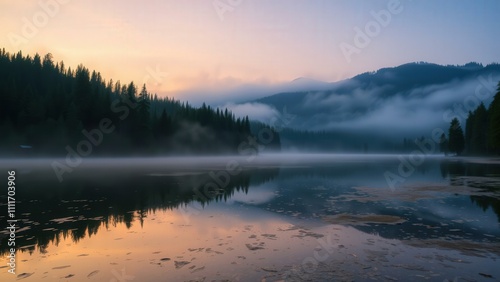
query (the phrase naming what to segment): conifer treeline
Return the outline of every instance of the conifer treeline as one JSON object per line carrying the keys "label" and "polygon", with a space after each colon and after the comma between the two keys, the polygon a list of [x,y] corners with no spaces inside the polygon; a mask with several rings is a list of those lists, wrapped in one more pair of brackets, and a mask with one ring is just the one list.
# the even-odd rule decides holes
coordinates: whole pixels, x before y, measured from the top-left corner
{"label": "conifer treeline", "polygon": [[[11,55],[3,49],[0,52],[0,155],[16,154],[22,144],[32,154],[65,154],[67,145],[73,148],[84,139],[94,144],[93,153],[101,154],[188,153],[236,152],[240,143],[247,139],[251,132],[248,118],[236,118],[230,111],[215,109],[205,105],[199,108],[168,98],[160,98],[147,92],[145,84],[140,89],[132,82],[123,85],[120,81],[105,81],[98,72],[91,71],[80,64],[76,69],[66,68],[63,62],[54,63],[51,53],[42,58],[37,54],[33,57],[25,56],[20,52]],[[105,130],[98,133],[103,124],[103,120],[107,122]]]}
{"label": "conifer treeline", "polygon": [[477,155],[496,154],[500,154],[500,84],[499,82],[496,94],[488,109],[487,110],[482,102],[473,112],[469,112],[469,115],[466,121],[465,142],[465,149],[468,154]]}
{"label": "conifer treeline", "polygon": [[500,153],[500,84],[499,82],[496,94],[488,110],[482,102],[474,111],[470,111],[466,120],[465,127],[465,132],[464,134],[459,121],[456,117],[451,122],[449,130],[448,139],[442,136],[443,142],[447,146],[442,146],[442,151],[449,151],[458,155],[464,152],[468,155],[491,155]]}

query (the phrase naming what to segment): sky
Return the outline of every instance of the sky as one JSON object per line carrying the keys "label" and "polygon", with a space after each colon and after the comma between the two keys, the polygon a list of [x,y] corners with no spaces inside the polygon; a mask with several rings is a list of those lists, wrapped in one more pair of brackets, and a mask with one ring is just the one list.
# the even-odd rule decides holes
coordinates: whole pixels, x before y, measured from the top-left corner
{"label": "sky", "polygon": [[281,85],[300,77],[330,82],[338,81],[360,73],[417,61],[423,61],[441,64],[464,64],[471,61],[487,64],[498,61],[500,21],[496,20],[500,9],[500,1],[494,0],[334,0],[182,0],[160,0],[138,1],[112,0],[30,0],[16,1],[0,0],[0,16],[2,20],[0,27],[0,47],[10,52],[22,51],[25,55],[52,53],[55,61],[64,61],[65,65],[74,68],[81,63],[91,69],[101,72],[104,78],[147,85],[149,91],[183,100],[190,99],[208,100],[213,99],[232,100],[231,90],[242,86],[248,87]]}

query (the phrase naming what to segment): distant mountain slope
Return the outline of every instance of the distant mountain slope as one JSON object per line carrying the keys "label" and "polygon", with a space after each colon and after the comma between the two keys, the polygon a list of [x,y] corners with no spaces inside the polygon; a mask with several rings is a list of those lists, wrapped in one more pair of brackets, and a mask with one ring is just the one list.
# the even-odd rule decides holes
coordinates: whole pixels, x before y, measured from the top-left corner
{"label": "distant mountain slope", "polygon": [[[367,72],[346,80],[331,84],[327,90],[317,90],[280,93],[253,101],[272,106],[281,112],[285,106],[287,112],[297,116],[289,126],[298,129],[321,130],[350,130],[367,132],[385,135],[398,136],[402,134],[426,135],[433,127],[446,126],[449,121],[446,116],[457,111],[456,105],[461,106],[465,112],[475,109],[480,101],[488,105],[491,101],[496,85],[500,79],[500,64],[492,64],[485,66],[475,63],[471,63],[461,66],[445,66],[428,63],[410,63],[394,67],[381,69],[375,72]],[[475,94],[478,87],[483,95]]]}

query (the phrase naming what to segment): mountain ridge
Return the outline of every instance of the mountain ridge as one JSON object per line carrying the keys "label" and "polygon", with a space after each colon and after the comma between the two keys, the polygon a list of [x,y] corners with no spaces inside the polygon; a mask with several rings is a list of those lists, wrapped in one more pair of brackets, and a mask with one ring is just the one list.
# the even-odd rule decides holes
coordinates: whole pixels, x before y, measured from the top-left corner
{"label": "mountain ridge", "polygon": [[284,113],[296,117],[284,126],[293,130],[315,132],[328,132],[338,139],[347,136],[359,136],[354,139],[378,140],[382,143],[391,142],[405,138],[430,137],[433,129],[438,128],[447,131],[452,117],[457,117],[464,128],[469,111],[474,111],[481,102],[487,107],[491,102],[500,80],[500,64],[494,63],[486,65],[472,62],[462,65],[442,65],[424,62],[415,62],[393,67],[384,68],[371,72],[365,72],[344,80],[332,83],[330,88],[323,90],[291,91],[278,93],[250,101],[249,104],[266,106],[276,113]]}
{"label": "mountain ridge", "polygon": [[[490,70],[500,72],[500,63],[492,63],[485,65],[475,62],[470,62],[463,65],[440,65],[435,63],[425,62],[411,62],[393,67],[387,67],[381,68],[375,71],[367,71],[356,75],[349,78],[334,82],[329,82],[313,79],[306,77],[298,77],[289,82],[292,83],[303,80],[320,84],[329,84],[332,88],[327,90],[337,90],[342,83],[353,80],[358,81],[362,81],[373,80],[375,77],[379,79],[391,71],[400,71],[407,74],[415,73],[418,67],[421,72],[423,67],[428,71],[432,67],[434,72],[438,70],[453,70],[453,73],[447,75],[448,81],[454,78],[460,78],[468,75],[472,72],[487,72]],[[293,93],[306,92],[304,91],[287,91],[277,93],[253,100],[254,101],[264,100],[269,97],[289,93]],[[421,79],[414,79],[422,84]],[[445,80],[439,82],[447,82]],[[309,91],[315,90],[313,88]],[[417,84],[413,86],[419,86]]]}

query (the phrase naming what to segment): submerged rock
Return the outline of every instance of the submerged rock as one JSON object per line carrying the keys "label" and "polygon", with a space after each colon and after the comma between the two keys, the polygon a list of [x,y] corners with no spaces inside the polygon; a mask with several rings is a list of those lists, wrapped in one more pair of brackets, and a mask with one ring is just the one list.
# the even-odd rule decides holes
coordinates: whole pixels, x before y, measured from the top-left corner
{"label": "submerged rock", "polygon": [[400,217],[391,215],[387,215],[371,214],[359,215],[347,214],[340,214],[333,216],[327,216],[323,217],[323,220],[329,223],[335,224],[348,225],[357,225],[378,224],[400,224],[406,222],[406,220]]}
{"label": "submerged rock", "polygon": [[261,243],[257,245],[248,244],[247,242],[246,246],[248,249],[252,251],[257,250],[264,249],[264,243]]}
{"label": "submerged rock", "polygon": [[18,275],[17,276],[17,280],[24,279],[29,277],[34,274],[34,272],[32,273],[22,273]]}
{"label": "submerged rock", "polygon": [[176,261],[174,262],[175,264],[176,269],[179,269],[186,265],[190,263],[191,262],[185,261]]}

